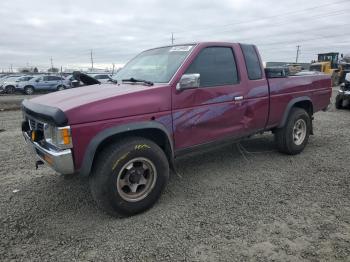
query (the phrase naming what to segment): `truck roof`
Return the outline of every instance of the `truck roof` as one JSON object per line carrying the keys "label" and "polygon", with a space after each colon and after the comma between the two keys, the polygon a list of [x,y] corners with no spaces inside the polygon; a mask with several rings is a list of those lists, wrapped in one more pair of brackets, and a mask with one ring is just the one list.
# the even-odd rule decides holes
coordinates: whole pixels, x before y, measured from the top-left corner
{"label": "truck roof", "polygon": [[[161,46],[156,47],[144,50],[145,51],[161,48],[177,46],[195,45],[219,45],[217,46],[224,45],[231,45],[248,44],[246,43],[235,42],[219,41],[201,41],[197,42],[188,42],[175,44],[171,45],[167,45]],[[254,44],[250,44],[248,45],[252,45],[256,46]]]}

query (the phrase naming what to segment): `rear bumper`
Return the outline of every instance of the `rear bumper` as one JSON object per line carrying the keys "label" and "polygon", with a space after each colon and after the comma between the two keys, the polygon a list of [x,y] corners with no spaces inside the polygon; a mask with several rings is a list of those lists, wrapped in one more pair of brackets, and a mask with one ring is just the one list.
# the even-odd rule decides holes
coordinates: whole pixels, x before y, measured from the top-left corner
{"label": "rear bumper", "polygon": [[22,132],[25,140],[28,146],[30,151],[35,155],[38,160],[41,160],[57,172],[64,175],[69,174],[74,174],[74,164],[71,149],[67,149],[58,151],[50,149],[45,148],[40,145],[36,142],[32,141],[26,132]]}

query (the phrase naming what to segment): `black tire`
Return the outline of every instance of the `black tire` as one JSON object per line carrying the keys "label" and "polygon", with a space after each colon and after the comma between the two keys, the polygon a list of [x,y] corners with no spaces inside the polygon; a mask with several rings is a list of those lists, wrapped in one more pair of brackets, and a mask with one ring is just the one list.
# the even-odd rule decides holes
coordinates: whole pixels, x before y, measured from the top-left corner
{"label": "black tire", "polygon": [[[169,177],[169,164],[166,156],[162,149],[155,143],[146,139],[135,137],[131,137],[119,142],[113,144],[103,149],[99,154],[93,165],[92,172],[89,179],[91,193],[98,206],[103,210],[109,214],[116,217],[133,215],[144,211],[152,207],[159,198],[162,192],[165,187]],[[127,194],[134,194],[131,192],[125,194],[124,190],[125,185],[121,190],[117,185],[123,180],[119,179],[124,173],[124,177],[131,171],[134,166],[128,171],[126,166],[131,161],[142,158],[151,162],[156,171],[152,181],[152,186],[148,188],[148,193],[139,200],[129,201],[125,199]],[[132,183],[130,179],[131,175],[128,175],[128,182]]]}
{"label": "black tire", "polygon": [[338,95],[336,96],[335,105],[336,109],[343,109],[343,100],[340,95]]}
{"label": "black tire", "polygon": [[26,86],[25,88],[24,86],[24,93],[27,95],[32,95],[34,92],[34,87],[30,86]]}
{"label": "black tire", "polygon": [[15,93],[15,87],[11,85],[10,86],[6,86],[5,88],[5,92],[8,94],[12,94]]}
{"label": "black tire", "polygon": [[[279,151],[286,154],[293,155],[298,154],[303,151],[308,141],[311,130],[312,125],[310,116],[304,109],[300,108],[292,108],[287,120],[287,122],[284,127],[276,130],[275,135],[275,140]],[[295,132],[294,128],[297,123],[305,123],[305,137],[299,141],[295,141]]]}

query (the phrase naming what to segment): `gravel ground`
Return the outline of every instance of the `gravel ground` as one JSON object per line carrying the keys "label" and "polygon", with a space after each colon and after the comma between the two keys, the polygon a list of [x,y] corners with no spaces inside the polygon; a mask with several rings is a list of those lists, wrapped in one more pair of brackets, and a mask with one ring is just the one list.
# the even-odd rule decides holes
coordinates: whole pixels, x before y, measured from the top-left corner
{"label": "gravel ground", "polygon": [[316,113],[314,122],[315,132],[304,152],[296,156],[288,156],[277,153],[270,134],[256,136],[249,140],[204,154],[183,158],[177,162],[178,174],[173,174],[166,190],[158,203],[148,212],[129,218],[115,219],[97,210],[89,192],[87,181],[77,177],[67,180],[45,167],[41,167],[36,171],[23,141],[19,128],[21,116],[19,111],[0,112],[0,134],[0,156],[1,160],[0,181],[0,261],[39,261],[57,260],[100,261],[256,261],[350,261],[350,110],[338,111],[333,108],[327,112]]}
{"label": "gravel ground", "polygon": [[29,99],[39,95],[30,95],[16,94],[12,95],[8,94],[0,94],[0,111],[14,110],[18,110],[20,107],[21,103],[23,99]]}

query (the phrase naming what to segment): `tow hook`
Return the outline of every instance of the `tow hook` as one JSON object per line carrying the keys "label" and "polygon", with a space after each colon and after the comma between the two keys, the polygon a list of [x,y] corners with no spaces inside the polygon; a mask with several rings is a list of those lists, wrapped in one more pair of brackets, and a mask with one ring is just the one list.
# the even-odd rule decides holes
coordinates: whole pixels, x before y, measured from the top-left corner
{"label": "tow hook", "polygon": [[43,161],[39,160],[35,162],[36,171],[38,169],[39,165],[43,165],[45,163]]}

